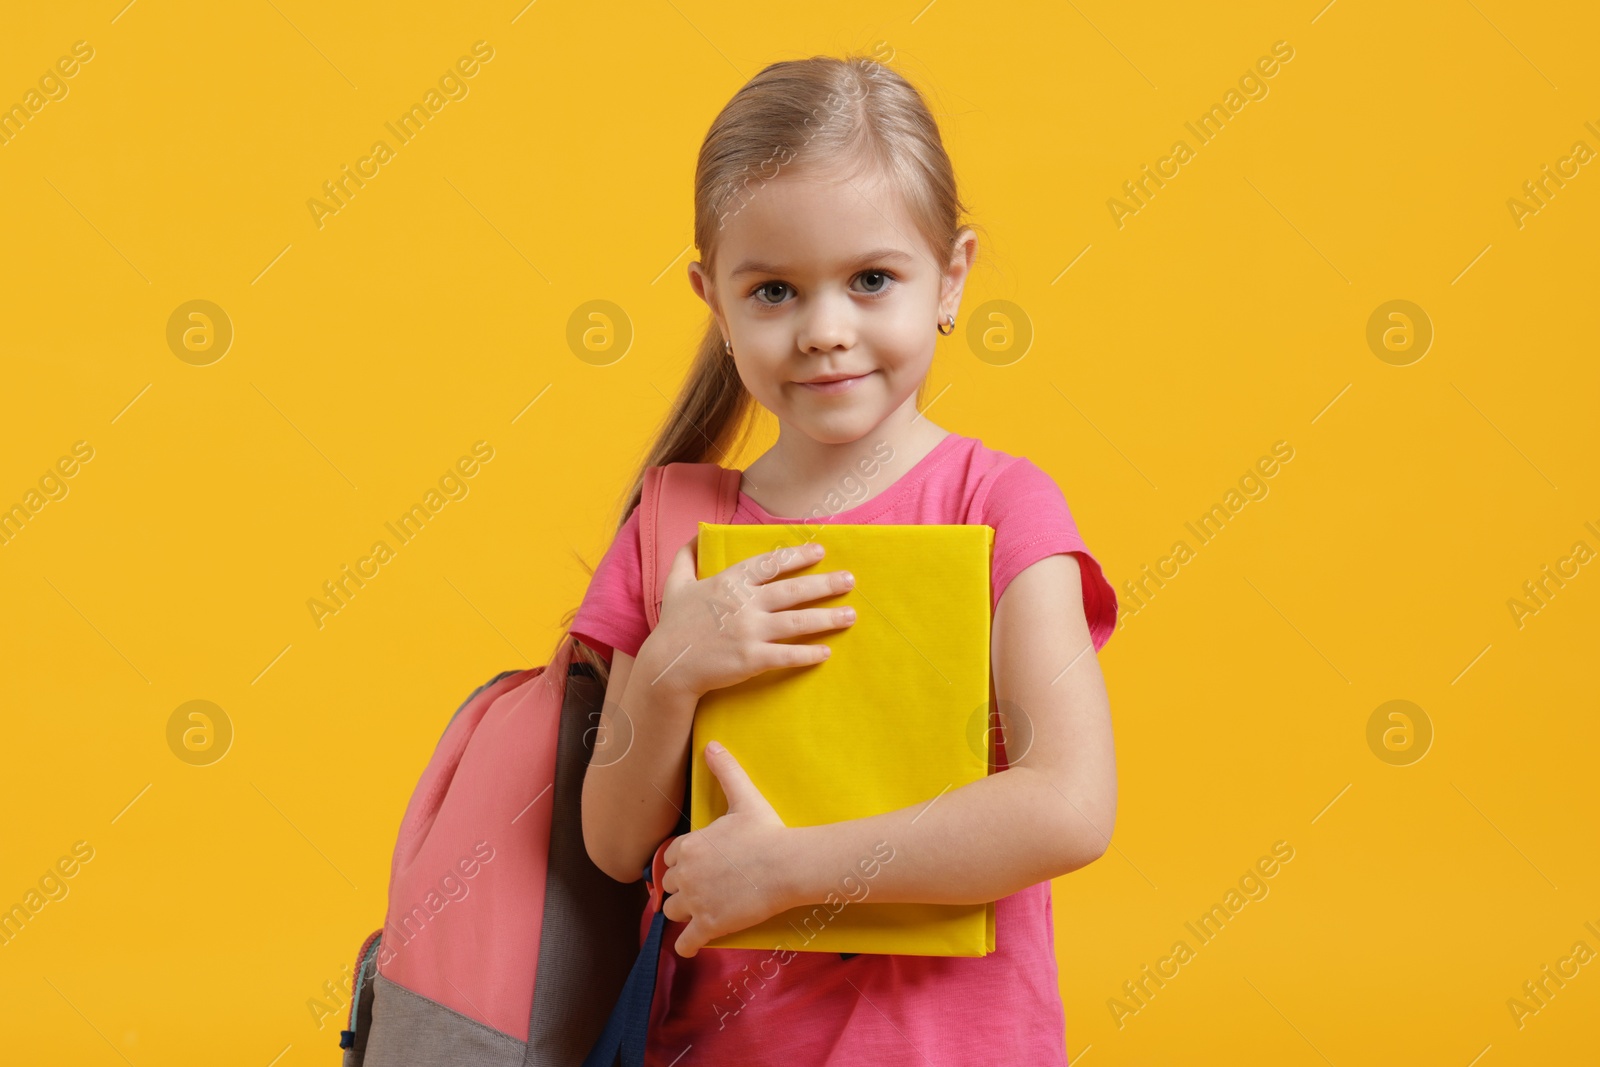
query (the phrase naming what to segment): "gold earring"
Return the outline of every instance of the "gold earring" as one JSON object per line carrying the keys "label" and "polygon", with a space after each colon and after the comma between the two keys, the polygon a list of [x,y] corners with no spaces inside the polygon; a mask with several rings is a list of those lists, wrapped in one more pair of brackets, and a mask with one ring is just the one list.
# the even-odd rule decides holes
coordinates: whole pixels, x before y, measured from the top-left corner
{"label": "gold earring", "polygon": [[723,346],[726,355],[730,357],[733,355],[731,344],[726,338]]}
{"label": "gold earring", "polygon": [[942,335],[949,335],[954,332],[955,316],[949,313],[946,320],[949,328],[947,329],[945,324],[936,324],[936,327]]}

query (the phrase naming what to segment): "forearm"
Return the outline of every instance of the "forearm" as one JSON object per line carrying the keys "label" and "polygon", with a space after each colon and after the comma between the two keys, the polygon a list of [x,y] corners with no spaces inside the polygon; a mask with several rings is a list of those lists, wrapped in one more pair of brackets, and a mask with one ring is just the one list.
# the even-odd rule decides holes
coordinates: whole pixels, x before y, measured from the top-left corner
{"label": "forearm", "polygon": [[880,864],[869,885],[873,901],[966,904],[994,901],[1026,887],[1078,869],[1102,855],[1109,841],[1098,825],[1108,820],[1091,816],[1092,806],[1085,798],[1071,797],[1041,771],[1017,766],[945,792],[927,801],[876,816],[788,830],[787,887],[792,906],[824,902],[847,874],[860,878],[857,861],[871,856],[880,841],[893,848],[892,860]]}
{"label": "forearm", "polygon": [[635,662],[621,699],[604,707],[604,730],[599,732],[585,779],[582,803],[586,833],[598,865],[620,881],[638,881],[649,858],[677,824],[685,786],[691,730],[698,697],[664,684],[654,684],[665,664],[646,641]]}

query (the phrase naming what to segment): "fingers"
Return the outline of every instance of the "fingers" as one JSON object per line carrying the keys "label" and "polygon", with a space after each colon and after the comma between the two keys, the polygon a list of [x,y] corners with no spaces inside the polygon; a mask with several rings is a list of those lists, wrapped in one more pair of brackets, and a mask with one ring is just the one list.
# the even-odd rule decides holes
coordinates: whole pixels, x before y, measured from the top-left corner
{"label": "fingers", "polygon": [[773,612],[764,616],[761,636],[768,640],[779,638],[805,635],[844,628],[853,625],[856,620],[856,611],[852,606],[803,609]]}
{"label": "fingers", "polygon": [[678,895],[666,897],[661,910],[666,919],[673,922],[687,922],[687,926],[676,940],[675,947],[680,956],[693,956],[707,939],[704,935],[704,922],[692,918],[688,907]]}
{"label": "fingers", "polygon": [[687,958],[695,956],[706,940],[698,920],[691,920],[682,933],[676,940],[675,949],[680,956]]}
{"label": "fingers", "polygon": [[804,568],[815,563],[822,558],[824,551],[820,544],[812,542],[799,545],[786,545],[748,558],[729,567],[724,573],[751,586],[763,585],[776,579],[779,575]]}
{"label": "fingers", "polygon": [[832,571],[823,573],[799,576],[776,581],[764,586],[760,594],[761,606],[769,611],[777,610],[847,592],[855,586],[854,577],[847,571]]}
{"label": "fingers", "polygon": [[720,783],[727,801],[728,811],[772,811],[771,807],[732,753],[714,740],[707,744],[705,752],[708,765]]}
{"label": "fingers", "polygon": [[826,644],[766,642],[757,646],[755,657],[755,672],[759,673],[773,669],[809,666],[823,662],[831,656],[831,650]]}
{"label": "fingers", "polygon": [[698,541],[698,532],[674,555],[668,570],[667,581],[668,585],[675,585],[686,580],[691,582],[696,581]]}

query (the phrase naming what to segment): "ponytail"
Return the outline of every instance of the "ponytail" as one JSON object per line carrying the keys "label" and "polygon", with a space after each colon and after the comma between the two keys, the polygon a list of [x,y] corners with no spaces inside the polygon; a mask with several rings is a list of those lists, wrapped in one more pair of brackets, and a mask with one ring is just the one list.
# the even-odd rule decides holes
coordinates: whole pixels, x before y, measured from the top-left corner
{"label": "ponytail", "polygon": [[[615,529],[619,531],[641,501],[644,476],[649,467],[676,462],[714,462],[726,466],[749,437],[753,400],[739,377],[732,357],[726,353],[715,317],[708,315],[705,330],[685,382],[654,437],[651,449],[635,473],[620,506]],[[609,666],[598,653],[579,642],[575,648],[575,657],[593,666],[603,685],[609,681]],[[561,632],[549,660],[568,638],[580,604],[568,611],[561,621]],[[581,565],[593,576],[593,569],[579,557]]]}

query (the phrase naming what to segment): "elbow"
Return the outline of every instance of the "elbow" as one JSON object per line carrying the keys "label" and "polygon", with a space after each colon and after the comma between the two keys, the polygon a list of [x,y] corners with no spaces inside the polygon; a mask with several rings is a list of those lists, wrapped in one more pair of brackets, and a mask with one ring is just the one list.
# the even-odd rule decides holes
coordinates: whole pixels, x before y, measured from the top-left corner
{"label": "elbow", "polygon": [[1082,842],[1078,851],[1081,858],[1076,867],[1084,867],[1102,858],[1109,849],[1110,839],[1097,837],[1088,841]]}
{"label": "elbow", "polygon": [[1057,857],[1052,877],[1059,877],[1072,873],[1088,866],[1103,857],[1109,845],[1108,840],[1077,832],[1066,835],[1063,848]]}
{"label": "elbow", "polygon": [[587,823],[584,824],[584,846],[589,859],[593,865],[615,881],[623,883],[638,881],[642,876],[642,870],[635,870],[630,873],[625,873],[625,866],[618,863],[616,857],[606,852],[604,848],[598,847],[592,836]]}
{"label": "elbow", "polygon": [[1114,793],[1106,796],[1080,796],[1063,806],[1058,840],[1063,848],[1056,861],[1059,874],[1065,874],[1083,868],[1103,857],[1110,847],[1116,816],[1116,799]]}
{"label": "elbow", "polygon": [[641,881],[642,871],[638,870],[632,871],[631,874],[624,873],[613,864],[605,864],[591,856],[591,860],[595,863],[595,866],[613,880],[620,883],[628,883]]}
{"label": "elbow", "polygon": [[1104,814],[1097,822],[1095,833],[1091,837],[1090,847],[1086,849],[1086,864],[1103,857],[1110,847],[1112,835],[1115,827],[1117,809],[1115,793],[1107,797],[1099,810]]}
{"label": "elbow", "polygon": [[1086,867],[1102,857],[1106,850],[1105,843],[1098,839],[1090,839],[1081,834],[1069,835],[1056,859],[1051,877],[1061,877]]}
{"label": "elbow", "polygon": [[605,836],[593,823],[589,806],[586,802],[582,805],[581,826],[585,851],[591,863],[603,873],[617,882],[628,883],[642,880],[642,865],[629,870],[627,863],[613,851],[606,848]]}

